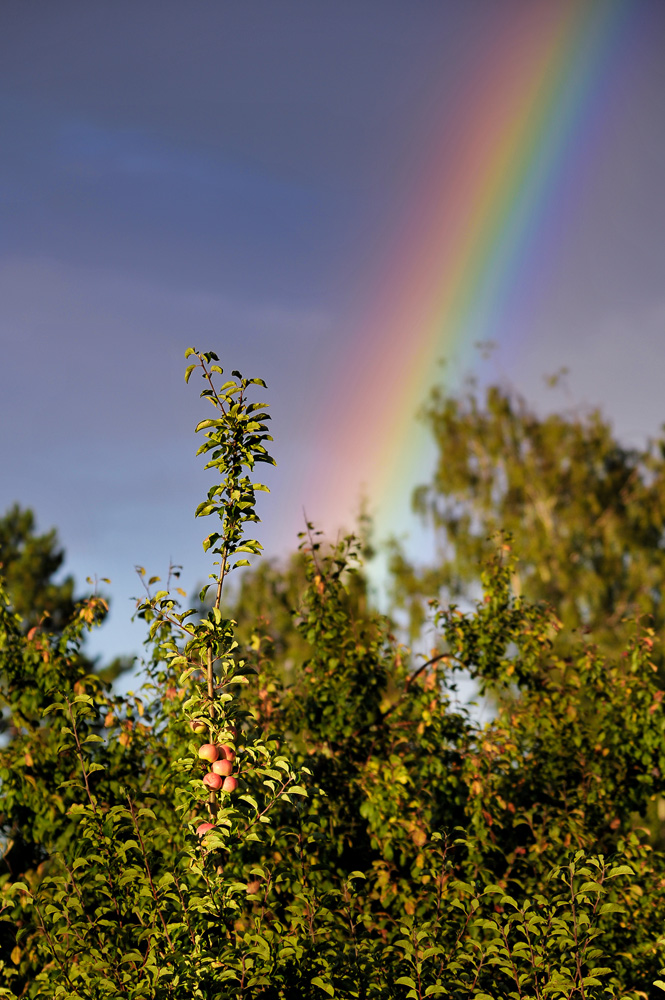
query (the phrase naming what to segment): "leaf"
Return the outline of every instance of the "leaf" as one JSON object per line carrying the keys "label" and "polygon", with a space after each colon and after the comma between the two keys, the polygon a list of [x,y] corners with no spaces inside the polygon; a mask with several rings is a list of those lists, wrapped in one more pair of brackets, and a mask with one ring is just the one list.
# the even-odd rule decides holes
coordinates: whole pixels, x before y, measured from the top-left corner
{"label": "leaf", "polygon": [[203,547],[204,551],[208,551],[210,547],[216,543],[222,536],[218,533],[212,533],[203,540]]}
{"label": "leaf", "polygon": [[411,978],[407,976],[403,976],[395,980],[396,985],[404,985],[409,987],[415,990],[416,986],[415,981]]}
{"label": "leaf", "polygon": [[66,707],[61,703],[53,703],[46,707],[42,712],[42,716],[45,716],[55,711],[63,711]]}
{"label": "leaf", "polygon": [[469,893],[474,893],[476,888],[472,884],[458,880],[453,880],[450,884],[453,889],[464,892]]}
{"label": "leaf", "polygon": [[325,992],[328,996],[334,996],[334,988],[322,980],[321,977],[316,977],[311,980],[311,985],[317,986]]}
{"label": "leaf", "polygon": [[136,951],[130,951],[123,956],[120,960],[121,964],[129,962],[136,962],[143,963],[145,957],[140,953]]}
{"label": "leaf", "polygon": [[195,429],[195,433],[201,430],[221,425],[221,420],[211,418],[207,418],[202,420],[196,425]]}
{"label": "leaf", "polygon": [[601,905],[599,912],[602,915],[609,913],[620,913],[624,912],[624,907],[618,904],[609,902]]}

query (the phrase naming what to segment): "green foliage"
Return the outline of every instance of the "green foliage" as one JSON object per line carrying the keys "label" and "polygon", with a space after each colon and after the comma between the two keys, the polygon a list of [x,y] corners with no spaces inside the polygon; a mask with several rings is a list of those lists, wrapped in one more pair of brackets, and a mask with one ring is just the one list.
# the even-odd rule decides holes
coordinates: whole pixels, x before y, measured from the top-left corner
{"label": "green foliage", "polygon": [[35,534],[35,519],[32,511],[14,504],[0,520],[0,567],[14,611],[20,616],[25,630],[37,626],[46,615],[49,619],[50,627],[57,632],[71,617],[74,610],[74,580],[70,575],[58,583],[53,579],[64,563],[64,552],[59,546],[55,528],[42,535]]}
{"label": "green foliage", "polygon": [[[0,519],[0,569],[11,608],[21,618],[21,626],[24,632],[45,627],[52,633],[60,633],[75,614],[77,601],[74,595],[75,581],[70,574],[59,582],[55,579],[63,565],[65,557],[54,528],[42,535],[37,535],[34,513],[15,504]],[[81,649],[78,656],[85,660],[86,670],[93,671],[103,680],[110,683],[133,666],[133,658],[117,657],[104,666],[90,661]],[[100,601],[97,607],[100,614],[104,608],[104,602]]]}
{"label": "green foliage", "polygon": [[[393,635],[391,622],[368,608],[358,545],[351,537],[330,549],[308,525],[298,554],[282,577],[274,566],[251,572],[231,594],[225,587],[230,571],[261,548],[244,533],[256,519],[256,464],[268,462],[265,408],[249,400],[259,383],[234,373],[225,383],[215,355],[191,350],[187,378],[199,371],[215,416],[198,424],[209,469],[219,475],[196,514],[220,519],[203,544],[215,560],[203,608],[183,609],[169,587],[143,573],[146,593],[136,612],[147,622],[146,683],[138,694],[117,695],[84,667],[79,652],[84,634],[104,616],[98,596],[80,603],[61,632],[25,631],[5,596],[0,597],[0,655],[7,682],[2,701],[16,736],[0,750],[3,865],[0,876],[0,997],[169,1000],[363,998],[602,998],[648,996],[665,963],[665,859],[639,825],[651,802],[665,791],[663,695],[654,666],[656,635],[637,624],[611,652],[571,636],[562,644],[560,619],[511,589],[518,570],[507,537],[496,542],[482,576],[483,595],[468,612],[453,605],[433,608],[442,651],[417,663]],[[458,701],[455,684],[461,671],[474,677],[481,691],[501,692],[495,718],[481,726]],[[231,772],[218,789],[201,744]]]}
{"label": "green foliage", "polygon": [[600,413],[536,415],[517,395],[493,385],[481,401],[473,389],[459,398],[434,391],[424,414],[437,446],[437,463],[431,483],[415,493],[415,509],[436,533],[438,556],[434,564],[416,570],[398,550],[394,562],[399,598],[413,609],[415,624],[423,620],[423,601],[442,591],[454,597],[477,594],[478,568],[492,553],[494,535],[500,530],[511,533],[519,559],[512,585],[533,602],[544,600],[554,607],[569,633],[582,627],[604,648],[613,652],[626,638],[625,620],[642,616],[658,631],[665,625],[663,524],[665,520],[665,441],[655,441],[642,450],[621,446]]}

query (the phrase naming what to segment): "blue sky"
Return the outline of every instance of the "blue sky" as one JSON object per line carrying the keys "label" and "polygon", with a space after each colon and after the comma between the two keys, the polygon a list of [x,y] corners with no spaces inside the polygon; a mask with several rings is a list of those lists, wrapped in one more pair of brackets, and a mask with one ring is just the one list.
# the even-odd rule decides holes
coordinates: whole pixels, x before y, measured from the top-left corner
{"label": "blue sky", "polygon": [[[464,112],[457,102],[477,48],[491,38],[499,17],[519,19],[528,0],[451,0],[336,2],[156,2],[6,2],[0,12],[0,380],[1,508],[16,500],[35,509],[41,528],[57,525],[76,578],[111,576],[114,613],[94,647],[112,652],[137,648],[141,632],[127,626],[138,563],[159,574],[171,558],[182,564],[188,590],[208,572],[199,541],[206,530],[191,515],[207,483],[195,459],[192,428],[201,414],[195,392],[181,381],[187,345],[216,349],[225,364],[267,379],[273,412],[276,457],[262,538],[272,554],[292,549],[305,505],[310,518],[325,508],[325,495],[297,493],[303,469],[325,463],[313,431],[318,403],[338,360],[349,352],[353,310],[372,269],[372,254],[391,238],[394,220],[404,208],[433,131]],[[603,120],[602,156],[578,165],[561,218],[562,249],[554,255],[539,305],[509,345],[500,345],[483,376],[507,378],[537,404],[545,405],[542,375],[569,365],[569,400],[602,405],[628,439],[654,434],[665,417],[661,386],[665,356],[665,5],[641,0]],[[348,525],[358,500],[360,483],[337,518]]]}

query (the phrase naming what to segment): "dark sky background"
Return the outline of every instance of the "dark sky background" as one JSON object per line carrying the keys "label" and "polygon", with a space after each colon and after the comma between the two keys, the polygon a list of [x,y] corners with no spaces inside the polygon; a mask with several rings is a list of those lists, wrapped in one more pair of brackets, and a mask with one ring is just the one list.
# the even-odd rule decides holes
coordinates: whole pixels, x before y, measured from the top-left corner
{"label": "dark sky background", "polygon": [[[344,442],[317,438],[320,403],[342,358],[353,353],[353,317],[377,253],[391,238],[393,220],[406,210],[437,124],[465,111],[459,100],[478,53],[505,19],[519,21],[532,0],[269,2],[50,2],[5,0],[0,13],[0,379],[1,509],[16,500],[35,509],[41,529],[57,525],[75,576],[111,576],[114,611],[92,648],[107,654],[137,649],[143,632],[128,625],[136,564],[163,573],[171,559],[184,565],[183,584],[189,590],[209,572],[199,541],[209,528],[191,516],[208,483],[194,457],[193,426],[202,414],[195,390],[182,382],[186,346],[215,349],[225,365],[268,381],[278,459],[262,535],[268,553],[287,553],[302,525],[302,509],[331,530],[352,519],[362,484],[351,485],[339,510],[332,510],[314,472],[344,459]],[[656,432],[665,417],[662,388],[665,354],[665,3],[638,1],[604,116],[602,141],[592,147],[566,204],[565,248],[553,256],[537,311],[478,368],[480,379],[506,378],[537,405],[601,404],[624,437],[637,442]],[[571,369],[566,391],[550,403],[541,377],[565,365]]]}

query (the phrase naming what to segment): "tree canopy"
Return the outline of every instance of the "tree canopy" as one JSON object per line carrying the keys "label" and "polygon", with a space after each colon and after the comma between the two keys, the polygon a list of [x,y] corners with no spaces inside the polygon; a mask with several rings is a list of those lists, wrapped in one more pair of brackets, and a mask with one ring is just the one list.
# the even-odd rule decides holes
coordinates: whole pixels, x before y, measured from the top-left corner
{"label": "tree canopy", "polygon": [[37,534],[34,513],[15,504],[0,519],[0,568],[13,609],[20,616],[24,630],[35,627],[47,616],[52,629],[58,632],[71,618],[75,605],[74,591],[75,585],[73,577],[69,574],[57,583],[55,577],[62,568],[65,556],[54,528],[43,534]]}
{"label": "tree canopy", "polygon": [[437,458],[432,480],[414,493],[414,508],[435,535],[438,557],[429,565],[417,568],[398,550],[393,558],[399,600],[411,606],[419,622],[423,599],[442,593],[453,599],[477,595],[479,568],[492,552],[496,531],[511,533],[517,558],[512,584],[515,590],[533,602],[544,601],[554,608],[567,630],[584,630],[602,649],[616,650],[638,616],[659,632],[665,622],[665,439],[659,437],[640,448],[626,447],[617,440],[608,421],[597,411],[538,415],[516,392],[490,385],[482,398],[474,388],[457,397],[436,389],[429,400],[424,416],[436,442]]}
{"label": "tree canopy", "polygon": [[[78,603],[60,632],[44,621],[27,632],[5,593],[0,600],[0,655],[6,682],[0,694],[15,737],[0,748],[1,908],[0,997],[180,1000],[359,998],[586,998],[657,996],[665,958],[665,858],[644,821],[665,790],[663,691],[656,667],[660,639],[648,620],[625,621],[596,644],[555,607],[525,592],[538,567],[524,571],[518,539],[501,533],[480,546],[479,592],[462,606],[435,600],[430,614],[440,642],[429,658],[415,658],[397,637],[394,622],[369,607],[362,575],[362,550],[352,536],[332,548],[308,525],[298,554],[282,576],[277,567],[241,569],[261,548],[249,533],[256,518],[257,468],[270,460],[266,407],[254,398],[264,384],[234,372],[226,379],[214,353],[188,350],[187,379],[199,375],[214,415],[200,421],[201,453],[216,478],[195,512],[215,524],[202,543],[213,559],[213,581],[191,609],[148,573],[138,613],[146,622],[145,684],[139,692],[120,696],[89,671],[79,654],[82,637],[103,619],[104,605],[96,595]],[[456,683],[462,671],[497,696],[494,717],[482,724],[459,700]],[[246,574],[240,587],[229,593],[228,580],[236,570]],[[475,579],[460,555],[460,581]]]}

